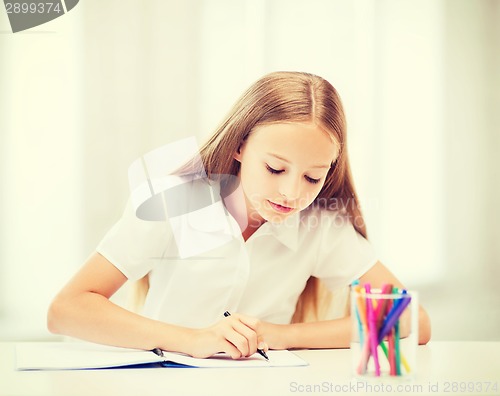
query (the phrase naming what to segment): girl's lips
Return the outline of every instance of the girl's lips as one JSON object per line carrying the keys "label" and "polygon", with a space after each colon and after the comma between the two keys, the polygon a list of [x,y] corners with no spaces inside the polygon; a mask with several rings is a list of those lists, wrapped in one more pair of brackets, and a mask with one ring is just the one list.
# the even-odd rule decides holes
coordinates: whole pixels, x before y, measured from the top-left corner
{"label": "girl's lips", "polygon": [[281,213],[288,213],[294,210],[294,208],[289,207],[278,204],[268,200],[269,203],[273,209]]}

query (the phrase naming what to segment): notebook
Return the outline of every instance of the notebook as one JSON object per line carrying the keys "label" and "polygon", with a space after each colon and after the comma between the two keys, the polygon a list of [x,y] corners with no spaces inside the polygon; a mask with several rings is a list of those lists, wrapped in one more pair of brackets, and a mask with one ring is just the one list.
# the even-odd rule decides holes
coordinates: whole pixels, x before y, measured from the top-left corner
{"label": "notebook", "polygon": [[163,351],[163,356],[159,356],[151,351],[115,347],[83,342],[28,342],[16,344],[16,370],[67,370],[140,367],[182,367],[205,368],[237,368],[305,366],[309,364],[292,352],[287,350],[276,351],[272,350],[267,352],[270,361],[267,361],[257,353],[249,357],[235,360],[223,353],[204,359],[196,358],[183,354]]}

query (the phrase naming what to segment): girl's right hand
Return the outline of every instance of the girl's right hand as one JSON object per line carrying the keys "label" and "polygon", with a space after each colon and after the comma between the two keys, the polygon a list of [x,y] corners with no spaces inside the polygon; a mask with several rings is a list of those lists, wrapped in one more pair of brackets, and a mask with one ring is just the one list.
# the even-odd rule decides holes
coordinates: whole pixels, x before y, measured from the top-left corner
{"label": "girl's right hand", "polygon": [[234,359],[238,359],[242,357],[248,357],[256,353],[257,348],[267,351],[268,347],[258,336],[256,330],[259,324],[258,319],[238,314],[234,314],[224,318],[214,325],[207,328],[199,329],[194,330],[188,353],[192,356],[198,358],[207,358],[219,352],[225,352]]}

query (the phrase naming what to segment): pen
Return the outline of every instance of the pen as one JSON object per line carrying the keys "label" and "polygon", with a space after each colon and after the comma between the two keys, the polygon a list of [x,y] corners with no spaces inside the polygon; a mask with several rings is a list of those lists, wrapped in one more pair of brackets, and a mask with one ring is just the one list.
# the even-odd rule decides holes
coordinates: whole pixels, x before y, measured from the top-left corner
{"label": "pen", "polygon": [[[360,307],[362,304],[360,300],[359,293],[361,287],[359,284],[359,280],[355,280],[351,285],[354,291],[355,290],[357,294],[358,292],[358,298],[357,296],[356,300],[358,307],[355,311],[358,327],[358,331],[360,343],[360,346],[363,346],[364,339],[363,328],[363,324],[361,320],[361,315],[360,317],[361,312]],[[362,319],[365,320],[365,318]]]}
{"label": "pen", "polygon": [[355,292],[359,294],[356,299],[356,305],[357,307],[356,312],[358,320],[358,324],[360,335],[360,346],[362,350],[361,359],[359,365],[357,369],[358,374],[364,374],[367,368],[367,364],[370,354],[370,350],[369,333],[366,314],[366,306],[363,302],[364,296],[364,291],[365,291],[358,281],[354,286]]}
{"label": "pen", "polygon": [[[263,350],[259,349],[257,349],[257,352],[268,361],[269,361],[269,359],[267,355]],[[232,315],[227,311],[224,312],[224,317],[227,317]]]}
{"label": "pen", "polygon": [[392,308],[389,312],[378,335],[378,342],[380,343],[384,338],[390,331],[406,307],[407,307],[411,300],[411,298],[408,294],[407,297],[402,297],[398,305],[394,304]]}
{"label": "pen", "polygon": [[[397,375],[401,375],[401,363],[400,342],[399,322],[399,318],[395,323],[394,327],[395,341],[395,353],[396,373]],[[403,296],[407,294],[407,291],[403,289],[402,292]]]}

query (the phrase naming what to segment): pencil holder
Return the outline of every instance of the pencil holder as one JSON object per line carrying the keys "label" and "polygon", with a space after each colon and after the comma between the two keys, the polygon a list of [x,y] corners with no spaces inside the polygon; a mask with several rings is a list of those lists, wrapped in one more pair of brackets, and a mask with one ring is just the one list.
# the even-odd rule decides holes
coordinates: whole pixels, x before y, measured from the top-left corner
{"label": "pencil holder", "polygon": [[380,289],[371,289],[369,284],[361,285],[353,283],[351,291],[351,311],[352,333],[351,340],[352,368],[354,376],[365,378],[384,378],[405,379],[414,377],[416,370],[416,351],[418,343],[418,304],[417,293],[392,287],[392,285],[385,285]]}

